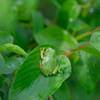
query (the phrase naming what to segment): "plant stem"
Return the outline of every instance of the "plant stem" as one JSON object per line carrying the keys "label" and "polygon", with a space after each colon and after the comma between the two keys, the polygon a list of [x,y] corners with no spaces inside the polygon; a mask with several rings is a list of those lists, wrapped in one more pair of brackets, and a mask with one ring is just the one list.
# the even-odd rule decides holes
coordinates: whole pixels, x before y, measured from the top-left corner
{"label": "plant stem", "polygon": [[86,37],[91,35],[93,33],[91,32],[88,32],[84,33],[80,35],[79,35],[75,38],[79,41]]}
{"label": "plant stem", "polygon": [[54,100],[52,96],[49,96],[48,100]]}
{"label": "plant stem", "polygon": [[90,45],[90,42],[87,42],[83,44],[74,49],[70,50],[73,52],[79,51],[85,48]]}
{"label": "plant stem", "polygon": [[76,48],[69,50],[68,49],[65,53],[64,51],[64,55],[67,55],[65,56],[70,57],[74,52],[79,51],[89,46],[90,44],[90,42],[87,42],[81,45]]}
{"label": "plant stem", "polygon": [[77,36],[76,39],[79,41],[91,35],[92,33],[93,35],[93,32],[100,30],[100,26],[95,29],[89,32],[87,32]]}

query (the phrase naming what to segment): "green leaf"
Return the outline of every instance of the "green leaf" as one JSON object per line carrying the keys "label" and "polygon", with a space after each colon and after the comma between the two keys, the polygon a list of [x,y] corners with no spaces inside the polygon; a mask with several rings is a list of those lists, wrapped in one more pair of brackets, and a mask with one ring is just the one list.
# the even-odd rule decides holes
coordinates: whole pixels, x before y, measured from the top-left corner
{"label": "green leaf", "polygon": [[[91,72],[92,68],[91,70],[92,67],[90,66],[95,66],[93,61],[91,61],[90,57],[91,59],[91,55],[88,53],[81,51],[80,54],[80,58],[79,62],[75,65],[74,64],[75,69],[74,67],[75,75],[79,85],[82,87],[84,87],[82,88],[86,90],[84,91],[91,92],[94,90],[96,85],[96,81],[93,80],[93,75],[92,77]],[[92,63],[89,63],[90,62]]]}
{"label": "green leaf", "polygon": [[94,32],[91,37],[90,41],[92,46],[99,51],[100,51],[100,31],[96,31],[98,32]]}
{"label": "green leaf", "polygon": [[[39,100],[44,100],[48,98],[48,96],[53,94],[62,84],[70,75],[71,71],[71,65],[67,57],[61,55],[62,57],[63,58],[58,61],[60,61],[62,65],[59,65],[59,62],[56,62],[57,65],[56,67],[58,68],[57,66],[59,66],[60,70],[61,71],[54,74],[56,75],[45,76],[45,74],[42,70],[40,66],[41,56],[40,51],[41,49],[39,48],[37,48],[33,50],[28,56],[23,64],[20,68],[17,73],[14,81],[10,90],[9,99],[10,100],[23,100],[21,99],[28,100],[34,100],[32,99]],[[57,59],[60,55],[56,55]],[[51,68],[53,67],[51,64]],[[47,46],[46,49],[48,48]],[[53,59],[55,59],[54,57]]]}
{"label": "green leaf", "polygon": [[5,64],[5,62],[3,57],[0,53],[0,70]]}
{"label": "green leaf", "polygon": [[66,82],[65,81],[61,87],[60,87],[58,91],[56,91],[56,92],[53,97],[54,97],[54,100],[71,100],[71,96],[70,93],[69,88]]}
{"label": "green leaf", "polygon": [[[25,58],[19,57],[5,57],[4,55],[4,58],[1,54],[0,56],[0,74],[10,74],[14,72],[23,62],[23,59]],[[12,53],[12,52],[26,57],[27,55],[27,54],[23,49],[16,45],[9,43],[4,44],[0,45],[0,53],[5,53],[3,52],[8,53],[8,52]]]}
{"label": "green leaf", "polygon": [[7,44],[0,45],[0,50],[1,54],[3,52],[12,52],[20,55],[27,56],[27,54],[23,49],[16,45],[9,43],[5,43]]}
{"label": "green leaf", "polygon": [[90,72],[92,79],[96,85],[100,79],[100,73],[99,75],[100,71],[99,73],[100,69],[100,65],[99,67],[100,63],[100,56],[98,57],[93,55],[87,54],[88,55],[89,55],[87,59],[87,64],[89,67]]}
{"label": "green leaf", "polygon": [[[87,23],[81,20],[75,20],[75,21],[73,21],[73,22],[69,23],[69,25],[68,25],[68,29],[72,30],[74,33],[79,33],[80,34],[82,32],[82,33],[90,29],[90,26]],[[80,33],[79,32],[80,32]]]}
{"label": "green leaf", "polygon": [[10,57],[6,57],[4,58],[0,53],[0,75],[3,74],[9,74],[13,73],[16,69],[18,69],[23,62],[24,60],[24,58],[20,57],[14,57],[16,56]]}
{"label": "green leaf", "polygon": [[45,29],[41,32],[36,34],[34,34],[34,36],[36,40],[39,45],[50,45],[57,49],[58,50],[65,50],[73,48],[77,46],[77,42],[75,38],[74,40],[74,37],[73,37],[65,31],[60,28],[56,26],[51,26]]}
{"label": "green leaf", "polygon": [[66,0],[63,4],[62,9],[67,12],[69,20],[69,21],[73,21],[76,20],[80,13],[80,7],[76,0]]}
{"label": "green leaf", "polygon": [[[55,18],[57,17],[60,6],[60,5],[56,2],[56,0],[44,0],[42,2],[39,2],[39,10],[45,18],[46,20],[45,20],[47,23],[46,23],[48,25],[49,24],[48,22],[52,20],[52,21],[55,20]],[[47,8],[47,7],[49,7]],[[52,12],[52,14],[51,13]],[[48,8],[49,8],[49,9]]]}
{"label": "green leaf", "polygon": [[57,1],[60,5],[61,4],[65,1],[67,0],[56,0],[56,3]]}
{"label": "green leaf", "polygon": [[90,71],[90,65],[88,65],[88,57],[91,56],[87,53],[83,52],[81,52],[81,57],[83,64],[84,65],[79,67],[81,67],[80,72],[80,81],[83,86],[86,90],[91,91],[95,88],[95,83],[92,78]]}
{"label": "green leaf", "polygon": [[3,85],[5,80],[5,76],[4,75],[0,75],[0,89]]}
{"label": "green leaf", "polygon": [[31,33],[30,29],[29,28],[29,24],[25,23],[27,24],[21,23],[16,23],[16,27],[15,31],[16,29],[14,36],[14,40],[16,41],[14,41],[16,45],[20,46],[21,47],[26,50],[29,48],[29,44],[32,36]]}
{"label": "green leaf", "polygon": [[95,56],[100,57],[100,43],[99,45],[100,41],[100,32],[98,31],[91,34],[93,35],[90,37],[90,40],[88,44],[89,45],[85,44],[88,45],[84,48],[82,49],[85,51]]}
{"label": "green leaf", "polygon": [[[71,95],[71,100],[98,100],[98,98],[100,98],[99,94],[100,96],[99,91],[95,91],[97,92],[94,91],[93,93],[87,93],[87,92],[83,90],[83,88],[78,87],[80,86],[73,86],[75,87],[72,86],[70,87],[72,92],[71,93],[72,97]],[[73,87],[73,88],[72,89],[72,87]]]}
{"label": "green leaf", "polygon": [[89,45],[82,49],[82,50],[95,56],[100,57],[100,51],[99,51],[91,45],[91,42]]}
{"label": "green leaf", "polygon": [[20,57],[11,57],[4,59],[5,63],[4,66],[0,67],[0,74],[11,74],[15,71],[20,67],[24,60],[24,58]]}
{"label": "green leaf", "polygon": [[32,18],[33,22],[33,30],[34,34],[37,34],[37,32],[41,32],[43,30],[44,26],[44,19],[42,15],[38,12],[33,12],[32,16],[33,14]]}
{"label": "green leaf", "polygon": [[32,12],[37,8],[38,0],[27,0],[29,1],[25,0],[17,0],[15,3],[15,5],[17,13],[18,16],[17,16],[19,20],[23,20],[21,21],[26,20],[30,20],[32,15]]}
{"label": "green leaf", "polygon": [[[9,0],[0,0],[0,31],[3,30],[5,31],[6,29],[6,31],[11,30],[14,24],[15,15],[12,7],[13,7],[12,4],[12,0],[7,1]],[[2,23],[2,24],[1,25],[1,23]]]}
{"label": "green leaf", "polygon": [[4,31],[0,31],[0,46],[2,44],[9,43],[13,43],[13,39],[12,35]]}

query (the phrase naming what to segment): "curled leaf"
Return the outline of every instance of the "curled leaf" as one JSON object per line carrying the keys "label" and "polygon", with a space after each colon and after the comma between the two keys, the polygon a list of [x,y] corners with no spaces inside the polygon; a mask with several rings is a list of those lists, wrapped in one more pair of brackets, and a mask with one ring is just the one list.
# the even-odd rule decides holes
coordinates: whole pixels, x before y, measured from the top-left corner
{"label": "curled leaf", "polygon": [[23,49],[16,45],[9,43],[5,43],[7,44],[0,45],[0,52],[6,52],[4,51],[8,52],[12,52],[20,55],[26,56],[27,54]]}

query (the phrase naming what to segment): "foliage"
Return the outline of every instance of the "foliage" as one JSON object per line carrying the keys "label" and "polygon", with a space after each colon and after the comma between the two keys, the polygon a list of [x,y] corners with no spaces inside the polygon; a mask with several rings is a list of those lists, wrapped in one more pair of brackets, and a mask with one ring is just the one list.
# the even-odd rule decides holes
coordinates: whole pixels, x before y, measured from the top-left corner
{"label": "foliage", "polygon": [[100,0],[41,0],[0,0],[0,100],[100,100],[100,52]]}

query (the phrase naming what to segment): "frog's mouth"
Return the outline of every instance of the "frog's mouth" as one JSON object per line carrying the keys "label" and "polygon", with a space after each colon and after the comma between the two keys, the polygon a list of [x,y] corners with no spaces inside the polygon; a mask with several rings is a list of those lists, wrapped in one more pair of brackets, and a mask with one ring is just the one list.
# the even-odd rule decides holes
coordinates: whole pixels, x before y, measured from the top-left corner
{"label": "frog's mouth", "polygon": [[[41,48],[40,51],[41,60],[40,61],[40,69],[43,75],[46,76],[53,76],[61,74],[64,74],[67,68],[68,70],[68,66],[70,65],[70,63],[68,59],[65,55],[57,55],[55,50],[49,47],[50,48]],[[71,70],[70,68],[69,70]]]}

